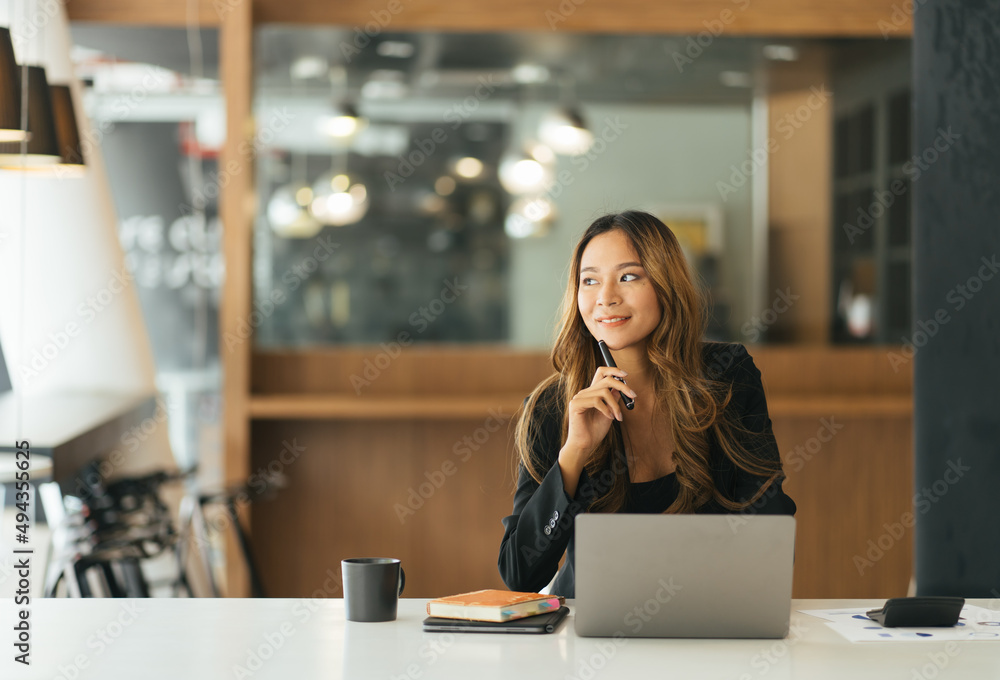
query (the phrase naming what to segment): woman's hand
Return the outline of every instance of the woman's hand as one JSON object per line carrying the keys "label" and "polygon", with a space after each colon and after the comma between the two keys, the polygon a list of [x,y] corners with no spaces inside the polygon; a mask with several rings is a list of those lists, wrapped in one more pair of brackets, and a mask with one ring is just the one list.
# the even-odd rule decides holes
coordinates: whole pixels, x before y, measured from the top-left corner
{"label": "woman's hand", "polygon": [[614,378],[628,375],[623,369],[603,366],[598,368],[590,387],[580,391],[570,401],[568,407],[568,431],[566,441],[559,453],[559,464],[563,474],[564,486],[570,497],[574,496],[580,475],[589,457],[608,433],[613,419],[622,420],[622,410],[619,400],[619,393],[623,392],[634,399],[638,396],[628,386]]}

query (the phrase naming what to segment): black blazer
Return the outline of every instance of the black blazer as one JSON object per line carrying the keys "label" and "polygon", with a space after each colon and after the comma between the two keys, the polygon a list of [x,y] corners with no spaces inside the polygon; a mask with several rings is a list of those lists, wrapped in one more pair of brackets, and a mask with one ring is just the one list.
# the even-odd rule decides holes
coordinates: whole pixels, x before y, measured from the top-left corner
{"label": "black blazer", "polygon": [[[548,470],[540,485],[520,466],[512,513],[501,521],[506,529],[500,547],[498,567],[505,584],[513,591],[536,592],[548,584],[557,570],[560,558],[566,552],[566,560],[553,585],[552,594],[574,597],[575,584],[574,569],[575,560],[573,526],[574,517],[587,509],[593,499],[606,492],[599,474],[595,480],[586,471],[582,473],[575,498],[570,498],[565,491],[560,468],[556,463],[562,445],[561,428],[562,411],[553,414],[535,410],[540,425],[534,451],[543,468]],[[760,373],[743,345],[705,342],[703,346],[706,377],[732,384],[733,394],[729,406],[747,430],[755,434],[752,441],[741,442],[761,456],[781,461],[769,418]],[[765,479],[739,470],[727,457],[715,441],[709,441],[716,487],[730,500],[747,500],[754,495]],[[781,490],[780,479],[744,513],[795,515],[796,504]],[[729,512],[713,500],[695,511],[699,514],[723,514]]]}

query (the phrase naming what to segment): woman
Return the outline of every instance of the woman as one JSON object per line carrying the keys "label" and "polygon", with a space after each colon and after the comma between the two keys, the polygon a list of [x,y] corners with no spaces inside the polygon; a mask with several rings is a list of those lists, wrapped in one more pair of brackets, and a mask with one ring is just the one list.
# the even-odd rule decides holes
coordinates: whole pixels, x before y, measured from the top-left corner
{"label": "woman", "polygon": [[[705,319],[702,300],[674,234],[658,219],[647,213],[631,211],[603,216],[590,225],[574,250],[572,274],[564,300],[561,328],[550,358],[556,371],[532,392],[520,413],[515,436],[519,462],[513,514],[503,519],[505,530],[498,563],[503,580],[512,590],[536,592],[555,576],[564,552],[567,558],[552,587],[553,594],[574,597],[573,517],[582,512],[795,514],[795,503],[780,489],[784,476],[767,409],[759,372],[743,346],[702,342]],[[596,346],[603,339],[611,350],[618,368],[605,367]],[[619,400],[621,392],[634,399],[634,408],[626,411]]]}

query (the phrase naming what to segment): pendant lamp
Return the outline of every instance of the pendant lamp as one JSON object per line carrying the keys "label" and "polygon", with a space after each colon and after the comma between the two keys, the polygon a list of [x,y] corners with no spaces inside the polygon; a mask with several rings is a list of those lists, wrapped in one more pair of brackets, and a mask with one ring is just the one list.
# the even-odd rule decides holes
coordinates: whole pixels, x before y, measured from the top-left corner
{"label": "pendant lamp", "polygon": [[15,59],[10,30],[6,28],[0,27],[0,142],[17,142],[26,138],[26,134],[21,128],[21,90],[19,68]]}
{"label": "pendant lamp", "polygon": [[50,85],[50,91],[58,151],[61,159],[59,165],[69,167],[81,167],[86,165],[82,150],[77,119],[75,115],[71,90],[68,85]]}
{"label": "pendant lamp", "polygon": [[564,108],[549,113],[542,120],[539,130],[539,138],[558,154],[577,156],[586,153],[594,143],[593,133],[589,130],[582,113],[578,108]]}
{"label": "pendant lamp", "polygon": [[60,158],[53,116],[51,97],[44,68],[39,66],[27,66],[28,88],[28,123],[27,127],[30,134],[27,144],[26,154],[21,153],[22,142],[17,142],[0,144],[0,166],[17,169],[34,168],[59,164]]}

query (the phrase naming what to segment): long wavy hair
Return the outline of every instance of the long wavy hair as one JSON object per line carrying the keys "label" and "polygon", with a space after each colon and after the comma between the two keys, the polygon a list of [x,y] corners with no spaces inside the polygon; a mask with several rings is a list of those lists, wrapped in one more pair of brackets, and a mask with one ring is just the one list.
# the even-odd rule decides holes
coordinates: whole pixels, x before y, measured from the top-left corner
{"label": "long wavy hair", "polygon": [[[562,304],[560,327],[550,358],[555,372],[537,386],[518,413],[515,435],[517,459],[537,482],[547,473],[533,454],[533,443],[540,434],[534,414],[561,414],[561,442],[568,433],[568,411],[565,407],[575,394],[589,386],[598,366],[597,343],[579,313],[577,299],[582,255],[591,239],[618,229],[629,239],[657,295],[662,312],[660,322],[647,339],[647,353],[654,372],[654,422],[666,418],[673,435],[678,497],[664,512],[674,514],[691,513],[712,500],[731,512],[744,509],[761,497],[782,474],[780,462],[757,455],[756,437],[725,411],[732,397],[732,385],[706,377],[701,343],[706,324],[706,302],[699,286],[694,282],[682,250],[673,232],[655,216],[635,210],[601,216],[590,225],[574,249],[569,281]],[[628,490],[628,470],[620,427],[612,427],[587,461],[585,469],[591,477],[608,481],[590,502],[589,512],[620,512],[626,505]],[[710,444],[714,438],[727,458],[740,469],[765,478],[755,497],[741,502],[726,497],[713,483]]]}

